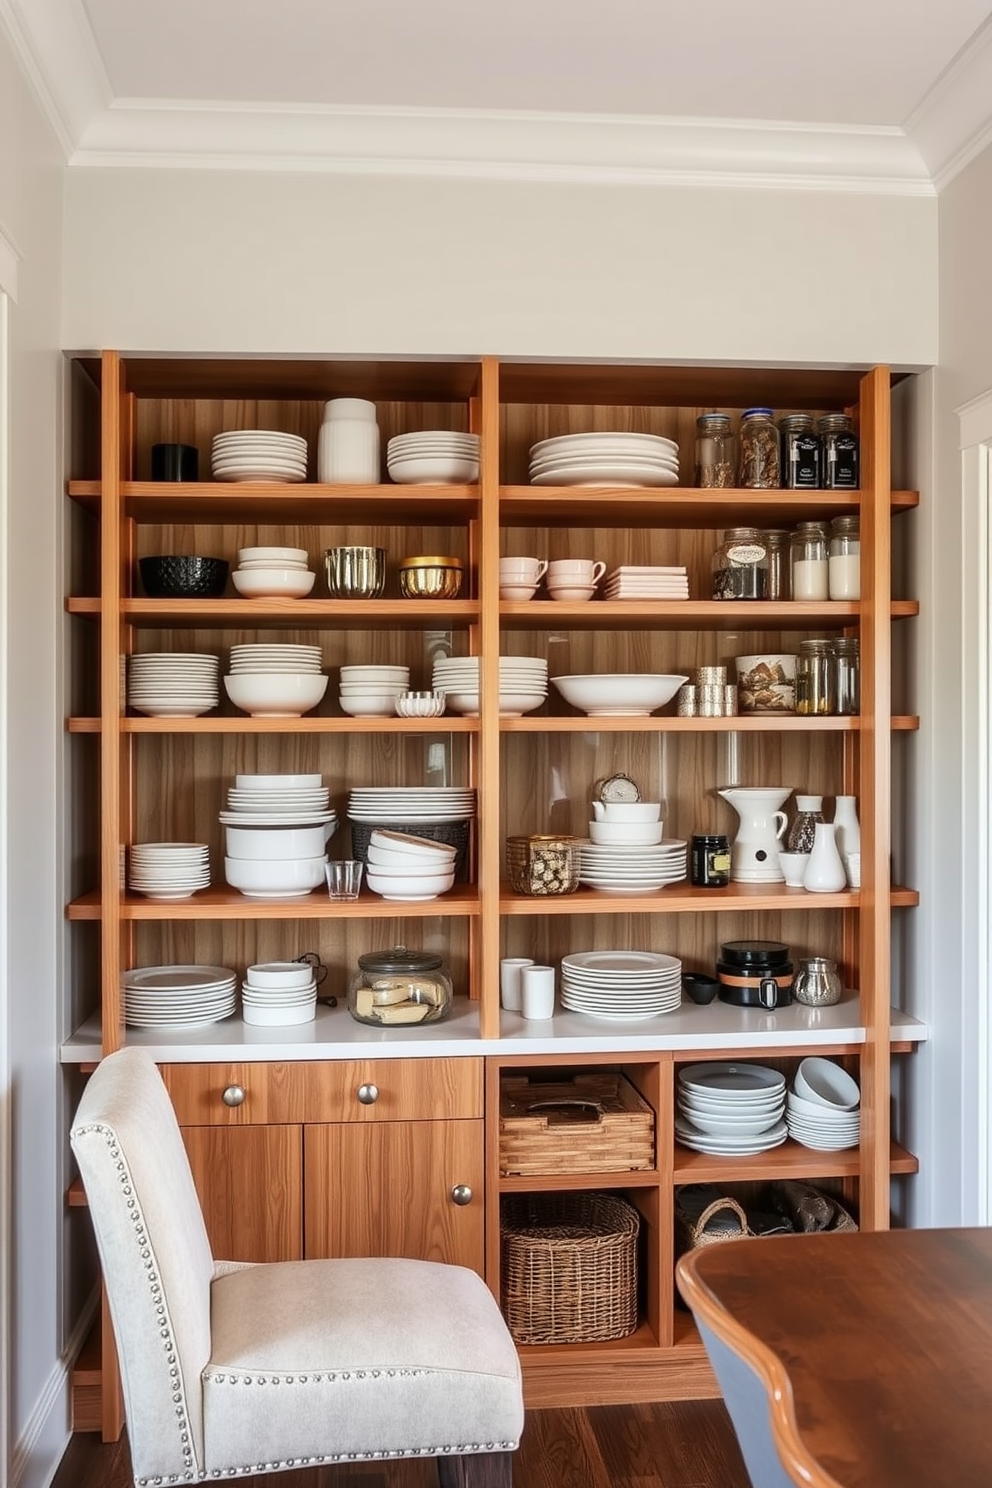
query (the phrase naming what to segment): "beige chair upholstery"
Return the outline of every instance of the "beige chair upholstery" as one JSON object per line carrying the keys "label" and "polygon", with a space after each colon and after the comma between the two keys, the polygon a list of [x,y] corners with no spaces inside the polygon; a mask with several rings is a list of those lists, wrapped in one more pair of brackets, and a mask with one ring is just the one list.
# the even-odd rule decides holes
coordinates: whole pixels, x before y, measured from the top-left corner
{"label": "beige chair upholstery", "polygon": [[473,1488],[510,1488],[512,1458],[524,1421],[517,1352],[491,1294],[476,1273],[462,1267],[399,1259],[314,1260],[256,1265],[214,1262],[173,1107],[154,1061],[142,1050],[125,1049],[105,1058],[90,1078],[70,1132],[97,1238],[120,1359],[133,1469],[137,1485],[184,1483],[347,1461],[414,1456],[437,1457],[441,1484]]}

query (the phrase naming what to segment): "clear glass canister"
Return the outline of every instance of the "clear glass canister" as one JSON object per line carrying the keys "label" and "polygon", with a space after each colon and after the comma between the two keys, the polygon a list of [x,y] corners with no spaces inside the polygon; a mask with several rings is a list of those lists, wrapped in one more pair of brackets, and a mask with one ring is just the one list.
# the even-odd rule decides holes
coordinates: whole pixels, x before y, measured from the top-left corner
{"label": "clear glass canister", "polygon": [[818,489],[821,484],[821,445],[819,436],[815,430],[813,415],[801,413],[787,415],[780,419],[779,426],[781,440],[782,486],[791,489]]}
{"label": "clear glass canister", "polygon": [[836,413],[821,416],[817,426],[822,446],[822,485],[824,489],[857,489],[859,485],[859,442],[850,415]]}
{"label": "clear glass canister", "polygon": [[695,456],[695,484],[701,488],[733,488],[736,477],[736,445],[729,414],[714,412],[698,416],[696,423]]}
{"label": "clear glass canister", "polygon": [[853,637],[841,637],[832,642],[834,678],[834,710],[838,715],[857,716],[860,712],[860,673],[859,640]]}
{"label": "clear glass canister", "polygon": [[860,598],[860,535],[859,518],[855,515],[837,517],[832,520],[829,544],[829,599],[834,600],[854,601]]}
{"label": "clear glass canister", "polygon": [[779,488],[781,482],[781,471],[779,435],[773,420],[773,410],[769,408],[751,408],[743,413],[739,436],[740,488],[757,489]]}
{"label": "clear glass canister", "polygon": [[790,548],[791,596],[795,601],[823,601],[828,598],[829,584],[828,549],[828,533],[826,527],[818,522],[801,522],[792,534]]}
{"label": "clear glass canister", "polygon": [[796,713],[805,716],[822,716],[834,713],[834,667],[831,641],[822,639],[800,641],[796,667]]}
{"label": "clear glass canister", "polygon": [[790,541],[791,535],[788,530],[771,529],[764,531],[762,535],[766,545],[768,560],[768,573],[766,591],[766,597],[770,600],[788,600],[791,596],[790,553]]}
{"label": "clear glass canister", "polygon": [[755,528],[742,527],[725,530],[722,542],[714,554],[712,563],[713,598],[723,600],[761,600],[767,598],[768,559],[767,548],[763,533]]}
{"label": "clear glass canister", "polygon": [[433,953],[411,951],[399,945],[387,951],[367,953],[358,957],[358,969],[351,977],[348,990],[348,1005],[351,1015],[360,1022],[380,1027],[402,1027],[436,1022],[448,1016],[452,1002],[452,983],[444,967],[441,956]]}

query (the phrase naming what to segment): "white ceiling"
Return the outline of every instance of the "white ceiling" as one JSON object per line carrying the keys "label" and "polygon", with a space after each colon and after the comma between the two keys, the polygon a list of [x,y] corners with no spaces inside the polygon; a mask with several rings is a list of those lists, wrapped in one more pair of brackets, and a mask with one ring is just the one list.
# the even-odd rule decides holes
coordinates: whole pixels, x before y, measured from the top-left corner
{"label": "white ceiling", "polygon": [[441,0],[0,0],[0,20],[55,124],[72,165],[142,164],[421,171],[648,180],[722,178],[745,184],[825,185],[868,190],[933,191],[992,137],[992,9],[987,0],[834,0],[828,8],[799,0]]}

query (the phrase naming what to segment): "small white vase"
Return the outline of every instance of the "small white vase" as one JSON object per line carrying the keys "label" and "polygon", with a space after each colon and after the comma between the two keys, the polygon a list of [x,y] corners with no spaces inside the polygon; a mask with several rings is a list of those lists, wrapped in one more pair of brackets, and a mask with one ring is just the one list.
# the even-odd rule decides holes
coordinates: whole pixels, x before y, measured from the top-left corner
{"label": "small white vase", "polygon": [[857,798],[852,795],[840,795],[835,798],[835,807],[833,819],[837,849],[843,860],[850,854],[860,852],[861,841],[860,826],[857,814]]}
{"label": "small white vase", "polygon": [[816,823],[813,846],[803,880],[803,886],[807,891],[830,893],[842,891],[847,886],[847,877],[843,862],[837,849],[834,823]]}

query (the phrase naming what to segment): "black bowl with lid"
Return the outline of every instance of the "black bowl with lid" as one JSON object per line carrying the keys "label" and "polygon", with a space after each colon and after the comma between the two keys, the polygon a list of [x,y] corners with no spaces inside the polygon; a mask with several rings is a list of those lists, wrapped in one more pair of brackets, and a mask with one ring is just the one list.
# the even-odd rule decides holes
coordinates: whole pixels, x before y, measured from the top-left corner
{"label": "black bowl with lid", "polygon": [[789,1005],[792,1000],[794,969],[788,945],[780,941],[762,940],[724,942],[720,947],[720,955],[716,965],[720,1000],[731,1005],[769,1009]]}

